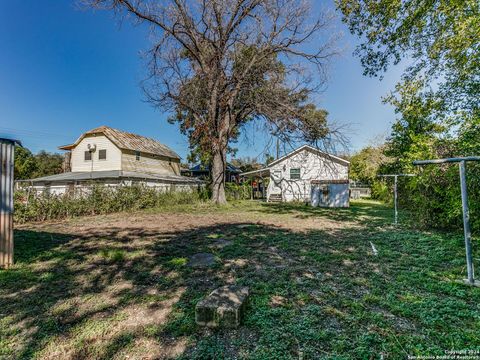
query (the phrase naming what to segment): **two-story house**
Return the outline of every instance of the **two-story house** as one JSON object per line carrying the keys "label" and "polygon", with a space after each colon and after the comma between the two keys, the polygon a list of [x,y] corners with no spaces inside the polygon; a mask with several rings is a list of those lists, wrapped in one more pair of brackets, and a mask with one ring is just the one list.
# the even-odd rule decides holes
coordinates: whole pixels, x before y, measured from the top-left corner
{"label": "two-story house", "polygon": [[37,190],[45,190],[55,194],[61,194],[94,182],[109,186],[128,185],[138,182],[150,186],[165,189],[176,188],[180,189],[196,187],[201,183],[198,179],[180,176],[180,156],[163,144],[154,139],[122,131],[105,126],[102,126],[83,133],[73,144],[58,147],[66,152],[65,157],[65,173],[33,179],[26,181]]}

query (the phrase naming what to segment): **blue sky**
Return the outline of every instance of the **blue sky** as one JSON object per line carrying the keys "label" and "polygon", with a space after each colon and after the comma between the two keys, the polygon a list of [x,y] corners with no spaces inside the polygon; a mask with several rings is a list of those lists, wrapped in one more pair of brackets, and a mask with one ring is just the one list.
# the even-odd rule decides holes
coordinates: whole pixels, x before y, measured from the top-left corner
{"label": "blue sky", "polygon": [[[147,31],[145,27],[133,26],[126,21],[122,23],[109,12],[79,9],[73,0],[28,0],[16,1],[0,0],[0,133],[10,133],[22,140],[25,146],[35,152],[41,150],[56,151],[57,146],[73,142],[82,132],[101,125],[106,125],[155,138],[169,146],[185,158],[188,152],[188,141],[179,132],[177,126],[168,124],[166,120],[168,115],[146,103],[139,85],[145,74],[140,56],[140,51],[148,49]],[[392,69],[382,81],[363,76],[359,60],[351,55],[358,40],[348,34],[348,29],[338,20],[335,24],[335,31],[345,33],[338,46],[344,49],[343,54],[332,62],[327,90],[318,97],[318,105],[328,110],[332,121],[350,125],[348,133],[352,146],[351,151],[359,150],[377,136],[387,134],[395,115],[392,108],[381,103],[381,97],[391,90],[399,77],[399,69]],[[265,147],[261,139],[252,140],[251,130],[248,135],[250,141],[240,141],[238,145],[238,156],[259,156]],[[324,2],[323,7],[335,10],[330,0]]]}

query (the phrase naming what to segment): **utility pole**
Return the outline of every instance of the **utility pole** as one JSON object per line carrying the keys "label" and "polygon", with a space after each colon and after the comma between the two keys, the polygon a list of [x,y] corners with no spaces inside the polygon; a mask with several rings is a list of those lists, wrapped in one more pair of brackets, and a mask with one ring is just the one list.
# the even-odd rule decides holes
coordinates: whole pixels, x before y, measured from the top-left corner
{"label": "utility pole", "polygon": [[280,142],[278,136],[276,139],[276,159],[279,159],[280,155]]}
{"label": "utility pole", "polygon": [[398,177],[409,177],[416,176],[413,174],[387,174],[383,175],[378,175],[378,177],[384,177],[388,178],[389,177],[393,177],[394,179],[394,207],[395,211],[394,220],[395,225],[399,224],[398,223]]}
{"label": "utility pole", "polygon": [[468,198],[466,176],[466,161],[480,161],[480,157],[474,156],[469,157],[451,158],[430,160],[414,161],[413,164],[418,165],[439,164],[446,163],[458,163],[459,165],[460,184],[461,190],[462,207],[464,230],[467,267],[467,279],[464,279],[464,282],[469,285],[480,287],[480,282],[474,280],[474,270],[471,241],[471,234],[468,202]]}

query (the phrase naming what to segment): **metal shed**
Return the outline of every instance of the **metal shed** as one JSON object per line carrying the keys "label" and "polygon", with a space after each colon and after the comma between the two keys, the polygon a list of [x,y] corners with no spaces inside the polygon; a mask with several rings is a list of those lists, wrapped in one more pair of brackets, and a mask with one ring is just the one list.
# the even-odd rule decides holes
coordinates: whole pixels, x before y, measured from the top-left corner
{"label": "metal shed", "polygon": [[0,159],[1,163],[0,170],[0,268],[5,268],[11,266],[13,263],[13,249],[14,245],[13,232],[13,194],[14,172],[14,154],[15,144],[21,144],[18,140],[4,137],[0,137]]}

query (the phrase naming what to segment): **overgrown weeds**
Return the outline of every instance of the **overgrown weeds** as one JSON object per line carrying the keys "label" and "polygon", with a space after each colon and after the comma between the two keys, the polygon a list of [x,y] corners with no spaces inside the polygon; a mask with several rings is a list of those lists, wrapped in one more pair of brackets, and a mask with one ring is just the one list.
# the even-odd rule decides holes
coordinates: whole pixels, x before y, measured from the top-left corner
{"label": "overgrown weeds", "polygon": [[105,214],[126,211],[137,211],[142,209],[167,207],[175,205],[182,205],[200,202],[204,199],[200,191],[181,191],[163,192],[156,189],[140,185],[124,186],[115,188],[98,185],[93,185],[90,189],[81,195],[72,195],[68,194],[60,195],[49,194],[45,192],[37,194],[21,191],[15,192],[15,222],[22,223],[33,221],[40,221],[69,218],[79,216]]}

